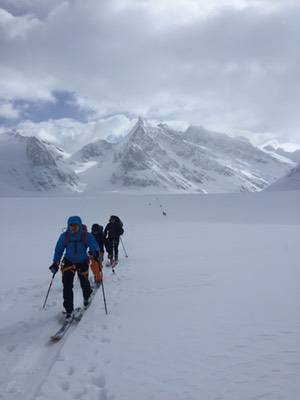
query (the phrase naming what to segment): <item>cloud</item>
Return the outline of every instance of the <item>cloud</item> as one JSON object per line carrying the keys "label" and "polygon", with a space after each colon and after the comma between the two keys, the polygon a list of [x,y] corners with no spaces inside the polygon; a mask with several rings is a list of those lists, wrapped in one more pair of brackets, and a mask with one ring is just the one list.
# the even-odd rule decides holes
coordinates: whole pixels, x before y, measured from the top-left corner
{"label": "cloud", "polygon": [[15,119],[19,118],[20,114],[19,110],[15,108],[13,104],[8,102],[1,103],[0,101],[0,118],[9,119]]}
{"label": "cloud", "polygon": [[99,139],[106,139],[110,141],[116,141],[121,137],[126,135],[136,121],[123,115],[116,115],[111,117],[99,119],[83,123],[70,118],[66,118],[54,120],[43,121],[39,122],[25,121],[18,123],[15,127],[20,133],[26,136],[35,136],[43,140],[49,141],[71,153],[79,149],[86,144]]}
{"label": "cloud", "polygon": [[16,5],[23,2],[6,0],[0,3],[7,10],[0,13],[0,24],[3,28],[0,43],[1,60],[0,67],[0,95],[5,102],[20,99],[38,102],[55,102],[55,91],[72,92],[79,108],[91,111],[98,118],[119,114],[135,116],[139,114],[152,119],[181,120],[202,124],[215,129],[236,131],[243,129],[259,132],[268,131],[291,137],[299,137],[300,130],[297,105],[300,100],[299,81],[298,77],[300,52],[298,40],[300,33],[299,21],[300,7],[292,1],[271,0],[229,0],[204,2],[200,0],[150,0],[82,0],[45,2],[25,1],[22,7]]}
{"label": "cloud", "polygon": [[54,9],[62,3],[62,0],[21,0],[23,1],[17,0],[0,0],[0,8],[4,9],[14,16],[30,15],[39,18],[45,18]]}
{"label": "cloud", "polygon": [[26,33],[39,24],[39,20],[30,16],[25,16],[15,17],[5,10],[0,8],[0,29],[1,35],[5,35],[10,39],[14,39],[26,35]]}

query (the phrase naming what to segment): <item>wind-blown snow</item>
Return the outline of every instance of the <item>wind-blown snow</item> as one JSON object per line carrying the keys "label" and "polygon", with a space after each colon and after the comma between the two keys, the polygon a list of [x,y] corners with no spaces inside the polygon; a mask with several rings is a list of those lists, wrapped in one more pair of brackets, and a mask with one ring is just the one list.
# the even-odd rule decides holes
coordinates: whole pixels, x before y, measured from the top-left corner
{"label": "wind-blown snow", "polygon": [[[3,271],[0,283],[1,315],[0,342],[0,393],[4,400],[96,399],[135,400],[145,399],[216,400],[297,399],[300,391],[299,306],[300,302],[299,277],[300,192],[263,192],[258,194],[134,196],[122,195],[104,195],[92,198],[30,198],[0,199],[2,231],[1,252]],[[105,315],[101,292],[97,293],[93,303],[80,323],[70,331],[62,341],[54,345],[49,343],[49,337],[59,326],[58,315],[62,305],[62,291],[59,275],[55,279],[46,311],[40,310],[50,281],[48,269],[57,237],[65,225],[66,217],[78,213],[89,226],[95,222],[105,223],[110,214],[119,214],[125,225],[124,242],[129,255],[126,260],[120,246],[121,259],[115,276],[109,269],[105,269],[105,286],[109,315]],[[82,304],[80,290],[76,281],[75,286],[76,304]]]}

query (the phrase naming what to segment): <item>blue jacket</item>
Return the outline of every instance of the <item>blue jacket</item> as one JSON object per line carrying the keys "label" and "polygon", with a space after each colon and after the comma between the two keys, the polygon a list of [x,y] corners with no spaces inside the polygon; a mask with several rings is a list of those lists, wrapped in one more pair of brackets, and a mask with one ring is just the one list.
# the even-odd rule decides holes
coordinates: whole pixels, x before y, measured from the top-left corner
{"label": "blue jacket", "polygon": [[[87,247],[91,251],[94,256],[99,256],[99,247],[94,237],[90,233],[86,232],[83,233],[82,222],[80,217],[75,216],[68,219],[68,226],[67,231],[61,234],[57,242],[55,249],[54,257],[53,261],[59,263],[62,257],[65,249],[65,258],[71,262],[78,263],[86,262],[88,258],[87,253]],[[75,234],[72,233],[69,226],[71,224],[78,224],[80,230]]]}

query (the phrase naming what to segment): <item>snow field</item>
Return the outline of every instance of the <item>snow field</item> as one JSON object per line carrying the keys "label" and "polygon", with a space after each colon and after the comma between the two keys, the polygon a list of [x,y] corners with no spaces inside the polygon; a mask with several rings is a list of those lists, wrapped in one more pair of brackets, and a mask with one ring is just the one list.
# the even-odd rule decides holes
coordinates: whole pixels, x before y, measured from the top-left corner
{"label": "snow field", "polygon": [[[0,283],[1,308],[0,353],[3,368],[0,373],[1,398],[19,400],[73,399],[122,400],[155,399],[174,400],[296,399],[300,390],[299,333],[299,243],[300,219],[298,211],[300,192],[210,196],[141,196],[107,195],[100,198],[38,199],[1,199],[1,217],[7,234],[2,240],[1,251],[5,265],[11,265]],[[104,223],[114,213],[120,215],[125,225],[124,242],[130,257],[126,260],[120,244],[120,263],[114,276],[109,268],[105,268],[105,286],[109,315],[105,315],[101,290],[97,294],[93,303],[80,323],[59,343],[50,344],[48,338],[59,325],[58,316],[62,304],[60,279],[55,279],[46,311],[40,310],[51,276],[47,270],[57,237],[67,217],[72,214],[80,214],[89,225],[94,222]],[[81,304],[80,288],[75,283],[76,303]]]}

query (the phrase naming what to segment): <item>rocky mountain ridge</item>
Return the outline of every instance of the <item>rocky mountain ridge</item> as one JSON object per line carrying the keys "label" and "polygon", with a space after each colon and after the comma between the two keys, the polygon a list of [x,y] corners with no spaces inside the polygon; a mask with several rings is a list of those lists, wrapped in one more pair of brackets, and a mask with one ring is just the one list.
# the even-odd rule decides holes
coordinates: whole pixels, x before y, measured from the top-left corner
{"label": "rocky mountain ridge", "polygon": [[65,151],[50,143],[34,137],[24,137],[14,131],[0,135],[0,156],[1,160],[0,191],[2,196],[13,188],[22,191],[39,191],[60,193],[82,191],[89,193],[114,190],[119,191],[197,192],[204,193],[254,191],[262,190],[286,174],[295,166],[293,162],[269,151],[265,151],[254,146],[245,138],[233,138],[226,135],[210,131],[202,127],[191,126],[184,131],[177,131],[162,123],[155,126],[140,118],[127,136],[119,143],[113,143],[100,139],[88,143],[72,155],[68,155]]}

